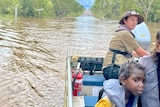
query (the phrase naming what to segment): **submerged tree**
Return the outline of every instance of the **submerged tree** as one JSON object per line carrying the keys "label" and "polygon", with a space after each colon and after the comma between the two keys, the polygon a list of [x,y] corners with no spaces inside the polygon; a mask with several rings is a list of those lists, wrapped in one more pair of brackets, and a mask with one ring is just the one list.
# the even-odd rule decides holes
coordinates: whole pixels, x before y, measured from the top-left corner
{"label": "submerged tree", "polygon": [[26,0],[28,1],[24,0],[20,0],[20,14],[25,17],[34,17],[35,16],[34,9],[34,1],[32,0]]}

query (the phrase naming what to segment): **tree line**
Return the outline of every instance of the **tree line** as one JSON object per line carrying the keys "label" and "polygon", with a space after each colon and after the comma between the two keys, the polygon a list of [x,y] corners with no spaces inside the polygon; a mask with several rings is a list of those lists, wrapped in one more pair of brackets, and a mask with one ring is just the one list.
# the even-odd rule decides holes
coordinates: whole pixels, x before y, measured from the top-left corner
{"label": "tree line", "polygon": [[[14,16],[15,12],[15,8],[17,7],[18,11],[18,17],[23,17],[27,18],[31,17],[36,18],[58,18],[71,16],[69,17],[75,17],[81,15],[83,15],[82,14],[84,10],[83,6],[79,5],[77,1],[75,0],[0,0],[0,14],[1,16],[8,15]],[[95,0],[95,3],[91,9],[90,9],[92,13],[93,13],[95,17],[112,19],[116,19],[121,17],[124,13],[124,11],[133,9],[137,11],[144,16],[146,21],[153,22],[160,22],[160,16],[159,18],[160,8],[160,0]]]}
{"label": "tree line", "polygon": [[0,14],[3,15],[13,15],[14,17],[15,11],[16,6],[18,9],[18,16],[23,17],[32,17],[39,18],[39,13],[38,9],[43,9],[43,10],[39,12],[41,12],[40,17],[43,18],[49,17],[54,18],[61,17],[74,16],[78,15],[83,11],[83,7],[79,5],[76,1],[77,0],[0,0]]}

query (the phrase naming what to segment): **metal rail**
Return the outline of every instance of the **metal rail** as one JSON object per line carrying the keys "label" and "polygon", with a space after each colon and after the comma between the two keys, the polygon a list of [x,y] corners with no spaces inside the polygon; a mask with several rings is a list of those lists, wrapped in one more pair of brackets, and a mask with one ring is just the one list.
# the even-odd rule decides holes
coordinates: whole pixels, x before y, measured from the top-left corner
{"label": "metal rail", "polygon": [[70,54],[68,51],[67,60],[67,83],[69,83],[65,85],[68,85],[67,89],[68,93],[67,100],[67,107],[73,107],[72,94],[72,84],[71,80],[72,82],[71,71],[70,59],[70,57],[71,59]]}

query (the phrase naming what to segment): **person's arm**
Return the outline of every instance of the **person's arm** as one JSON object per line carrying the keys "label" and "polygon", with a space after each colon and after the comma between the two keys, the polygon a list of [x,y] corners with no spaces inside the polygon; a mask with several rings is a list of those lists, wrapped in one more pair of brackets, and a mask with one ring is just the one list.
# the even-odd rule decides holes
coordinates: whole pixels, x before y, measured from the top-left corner
{"label": "person's arm", "polygon": [[139,58],[141,56],[137,55],[138,54],[134,51],[132,51],[132,57],[136,57]]}
{"label": "person's arm", "polygon": [[136,52],[132,52],[132,55],[136,57],[136,56],[143,57],[141,56],[149,55],[149,52],[148,52],[142,48],[140,47],[135,50],[134,51]]}

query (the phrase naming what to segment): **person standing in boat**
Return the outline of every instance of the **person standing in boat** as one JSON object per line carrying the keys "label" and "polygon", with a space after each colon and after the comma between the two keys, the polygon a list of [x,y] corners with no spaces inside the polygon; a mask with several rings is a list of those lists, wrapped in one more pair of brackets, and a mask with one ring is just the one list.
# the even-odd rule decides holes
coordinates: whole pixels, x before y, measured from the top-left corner
{"label": "person standing in boat", "polygon": [[[138,62],[131,60],[132,61],[128,61],[122,64],[119,71],[119,79],[113,79],[105,80],[103,84],[103,87],[104,91],[102,95],[102,97],[95,105],[95,107],[137,107],[137,104],[139,96],[141,95],[144,89],[145,79],[146,74],[145,73],[145,67],[138,63]],[[153,107],[157,107],[159,106],[155,106]]]}
{"label": "person standing in boat", "polygon": [[141,96],[141,101],[142,107],[160,107],[160,29],[157,33],[156,38],[156,43],[155,50],[154,48],[152,52],[151,50],[151,55],[149,55],[142,57],[139,59],[139,63],[144,66],[146,66],[146,80],[145,87],[144,91]]}
{"label": "person standing in boat", "polygon": [[120,20],[119,22],[120,26],[119,26],[110,42],[109,46],[109,50],[108,50],[104,59],[103,65],[102,70],[103,68],[103,74],[106,80],[107,79],[114,78],[118,78],[118,72],[121,64],[127,61],[135,55],[141,57],[149,54],[147,51],[140,47],[140,46],[137,41],[136,41],[133,33],[131,33],[131,30],[135,28],[137,24],[139,24],[144,21],[144,18],[135,11],[131,10],[129,12],[128,10]]}

